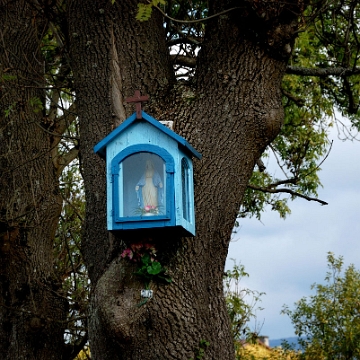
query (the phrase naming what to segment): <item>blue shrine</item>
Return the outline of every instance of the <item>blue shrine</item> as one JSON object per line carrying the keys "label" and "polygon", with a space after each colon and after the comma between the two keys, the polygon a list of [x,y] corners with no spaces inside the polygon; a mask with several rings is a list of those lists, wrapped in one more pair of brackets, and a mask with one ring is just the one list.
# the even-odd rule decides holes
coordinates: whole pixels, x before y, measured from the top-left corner
{"label": "blue shrine", "polygon": [[194,189],[192,156],[201,159],[201,155],[183,138],[137,107],[137,112],[127,119],[94,147],[94,152],[106,160],[107,182],[107,228],[111,231],[145,230],[165,228],[180,230],[180,235],[195,236]]}

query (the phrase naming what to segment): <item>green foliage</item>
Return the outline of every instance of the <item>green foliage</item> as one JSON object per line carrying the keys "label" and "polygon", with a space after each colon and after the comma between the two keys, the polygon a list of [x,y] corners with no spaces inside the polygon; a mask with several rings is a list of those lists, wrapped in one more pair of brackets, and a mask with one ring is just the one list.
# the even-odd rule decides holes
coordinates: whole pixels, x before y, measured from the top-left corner
{"label": "green foliage", "polygon": [[166,274],[166,269],[161,265],[159,261],[152,260],[150,254],[146,253],[141,257],[141,261],[138,266],[138,270],[134,273],[144,279],[147,289],[150,282],[157,279],[164,280],[169,283],[172,281],[171,277]]}
{"label": "green foliage", "polygon": [[83,182],[78,169],[78,163],[74,162],[64,170],[60,178],[60,189],[63,200],[63,209],[59,221],[58,227],[54,241],[54,271],[61,287],[60,294],[67,298],[69,303],[68,322],[65,339],[69,343],[74,343],[86,333],[86,321],[88,298],[88,294],[90,285],[86,269],[84,265],[81,249],[82,228],[85,211],[85,204]]}
{"label": "green foliage", "polygon": [[246,289],[240,286],[240,281],[245,277],[249,276],[243,265],[238,264],[234,261],[233,269],[227,271],[224,278],[224,288],[225,298],[230,319],[234,342],[237,360],[254,360],[258,359],[265,360],[293,360],[298,359],[298,354],[291,349],[270,349],[260,344],[259,341],[258,331],[255,323],[255,329],[250,329],[250,320],[256,320],[256,311],[263,309],[257,306],[261,297],[264,293]]}
{"label": "green foliage", "polygon": [[[360,130],[360,112],[359,107],[360,85],[360,75],[318,76],[285,75],[282,85],[285,115],[284,124],[280,133],[263,156],[264,160],[273,154],[279,167],[281,177],[274,176],[267,171],[261,172],[256,168],[249,184],[262,188],[262,191],[250,188],[246,191],[243,205],[239,217],[256,216],[259,220],[262,212],[267,205],[284,217],[291,212],[287,201],[296,199],[296,193],[317,197],[317,190],[321,184],[319,177],[322,163],[331,147],[328,135],[332,126],[337,125],[343,130],[346,138],[350,129]],[[350,69],[358,67],[360,44],[359,34],[360,2],[335,0],[326,2],[318,1],[309,2],[303,18],[303,28],[295,42],[289,65],[307,69],[340,67]],[[347,126],[337,120],[335,110],[347,117],[350,121]],[[282,188],[291,191],[290,196],[285,192],[273,192]]]}
{"label": "green foliage", "polygon": [[165,5],[165,0],[152,0],[152,1],[146,4],[142,3],[138,3],[138,11],[136,17],[137,20],[143,22],[141,21],[146,21],[150,19],[152,13],[152,9],[154,6]]}
{"label": "green foliage", "polygon": [[[81,250],[82,227],[85,214],[85,198],[82,178],[79,167],[79,161],[76,157],[79,137],[78,120],[74,114],[73,97],[71,93],[72,83],[72,75],[64,47],[64,33],[61,27],[65,25],[63,19],[64,4],[59,3],[56,9],[57,14],[44,30],[41,40],[40,47],[44,61],[44,88],[43,97],[33,97],[28,100],[28,106],[35,112],[44,111],[43,121],[38,125],[53,134],[50,154],[54,164],[54,170],[59,180],[59,194],[56,194],[58,201],[62,202],[62,210],[59,218],[58,227],[54,237],[53,248],[53,255],[54,283],[57,287],[57,294],[68,300],[68,311],[64,339],[67,345],[82,344],[82,340],[87,338],[87,313],[88,297],[90,285]],[[82,358],[86,357],[89,352],[85,350],[82,354]]]}
{"label": "green foliage", "polygon": [[85,346],[84,349],[79,352],[79,354],[72,360],[90,360],[91,358],[90,348],[87,346]]}
{"label": "green foliage", "polygon": [[[312,99],[313,103],[318,105],[307,108],[299,108],[295,105],[291,104],[285,107],[285,121],[280,133],[271,146],[271,150],[280,169],[281,178],[270,174],[267,170],[262,172],[255,169],[249,182],[251,186],[246,190],[244,200],[239,215],[240,217],[253,216],[260,219],[265,206],[270,204],[271,210],[278,212],[281,218],[285,218],[291,211],[288,204],[288,200],[295,200],[297,194],[318,197],[317,190],[321,184],[318,173],[321,169],[321,163],[326,157],[331,145],[327,137],[329,127],[321,117],[321,110],[316,114],[319,103]],[[270,151],[263,154],[264,159],[270,156]],[[286,194],[287,189],[291,191],[290,195]],[[255,189],[260,187],[263,191]]]}
{"label": "green foliage", "polygon": [[225,273],[224,280],[224,293],[228,312],[230,319],[234,341],[243,340],[253,342],[257,337],[256,329],[251,331],[249,322],[253,319],[256,321],[256,310],[262,310],[262,308],[257,306],[261,297],[265,293],[243,288],[239,285],[242,279],[249,276],[245,271],[244,265],[237,264],[233,258],[234,263],[233,268]]}
{"label": "green foliage", "polygon": [[331,252],[327,254],[329,272],[325,276],[326,285],[316,284],[312,285],[312,289],[315,289],[316,294],[309,297],[300,299],[296,304],[295,310],[290,310],[288,306],[284,306],[282,312],[288,315],[295,327],[295,331],[299,338],[299,342],[303,351],[303,357],[307,359],[360,359],[360,272],[351,265],[343,272],[343,257],[336,258]]}
{"label": "green foliage", "polygon": [[2,73],[2,80],[5,81],[13,81],[17,79],[17,76],[16,75],[8,74],[4,73],[3,75]]}
{"label": "green foliage", "polygon": [[256,344],[244,344],[246,345],[239,344],[236,350],[236,360],[299,360],[301,355],[297,352],[291,349],[277,348],[268,348],[258,343]]}
{"label": "green foliage", "polygon": [[208,341],[204,340],[200,340],[199,344],[199,348],[195,350],[195,356],[194,358],[190,358],[190,360],[199,360],[203,358],[205,354],[206,348],[211,344]]}
{"label": "green foliage", "polygon": [[35,113],[37,113],[43,110],[44,109],[43,102],[38,97],[34,97],[29,99],[29,104],[32,108]]}
{"label": "green foliage", "polygon": [[[311,77],[303,77],[292,75],[286,75],[283,80],[282,88],[285,95],[283,101],[285,114],[284,123],[280,133],[263,156],[264,161],[273,155],[273,163],[277,163],[281,177],[271,175],[268,170],[261,172],[256,168],[250,181],[251,185],[268,191],[261,191],[251,188],[247,189],[239,217],[250,216],[255,216],[260,219],[265,206],[270,205],[271,209],[278,212],[282,219],[291,213],[287,200],[295,200],[296,193],[308,196],[318,197],[317,190],[321,184],[318,173],[321,169],[321,163],[326,157],[331,145],[328,139],[328,133],[333,124],[329,117],[334,113],[332,100],[324,96],[320,84],[322,79]],[[297,66],[312,66],[305,55],[297,58]],[[301,35],[296,44],[306,47],[307,42],[301,37],[308,35]],[[289,196],[285,191],[271,194],[271,190],[282,189],[293,191]]]}
{"label": "green foliage", "polygon": [[[358,64],[359,58],[359,34],[360,4],[356,1],[341,1],[337,0],[328,2],[323,5],[323,11],[317,16],[315,21],[308,24],[306,30],[299,39],[303,41],[301,48],[302,51],[296,54],[295,61],[299,58],[309,57],[308,58],[312,65],[320,68],[331,67],[355,68]],[[340,112],[351,120],[353,126],[359,128],[359,122],[360,114],[359,103],[360,75],[354,75],[348,76],[344,75],[337,77],[323,77],[318,80],[320,87],[324,97],[333,103]],[[315,2],[313,6],[309,7],[308,12],[304,15],[312,16],[318,9],[319,4]],[[311,46],[308,52],[304,52],[305,47],[305,43]]]}
{"label": "green foliage", "polygon": [[130,261],[137,264],[137,271],[133,274],[137,275],[143,279],[145,283],[145,288],[148,289],[150,281],[154,281],[159,280],[164,281],[168,283],[173,282],[171,278],[166,272],[166,270],[156,258],[157,254],[157,251],[154,245],[148,242],[142,242],[138,243],[133,243],[130,247],[126,249],[122,252],[121,257],[126,258]]}
{"label": "green foliage", "polygon": [[[272,208],[270,209],[278,212],[281,218],[285,218],[291,211],[287,203],[287,199],[283,198],[281,194],[277,194],[275,195],[268,192],[255,190],[249,186],[245,192],[243,202],[240,209],[239,216],[240,218],[249,217],[255,216],[259,221],[261,219],[261,215],[264,210],[265,206],[269,205]],[[271,188],[274,181],[273,177],[266,171],[265,172],[261,172],[257,170],[254,170],[251,178],[249,183],[254,186],[259,187],[264,189]],[[265,158],[266,154],[263,155]]]}
{"label": "green foliage", "polygon": [[16,103],[14,103],[10,105],[9,106],[8,108],[4,110],[4,114],[6,118],[10,116],[11,113],[14,109],[16,105]]}

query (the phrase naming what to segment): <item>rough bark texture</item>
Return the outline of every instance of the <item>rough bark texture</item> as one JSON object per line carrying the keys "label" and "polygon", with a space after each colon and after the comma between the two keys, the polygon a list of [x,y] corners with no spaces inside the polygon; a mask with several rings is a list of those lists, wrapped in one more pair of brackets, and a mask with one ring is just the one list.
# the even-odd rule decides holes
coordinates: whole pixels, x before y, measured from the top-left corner
{"label": "rough bark texture", "polygon": [[61,209],[61,200],[50,154],[51,142],[48,134],[41,129],[43,112],[31,104],[37,103],[33,99],[42,99],[43,93],[39,89],[43,86],[42,61],[39,50],[39,40],[44,24],[36,18],[34,10],[24,1],[8,2],[0,1],[0,31],[1,35],[0,58],[0,229],[0,358],[12,360],[31,359],[59,359],[62,353],[66,311],[66,301],[57,295],[52,266],[53,239]]}
{"label": "rough bark texture", "polygon": [[[249,7],[216,18],[207,25],[205,42],[199,56],[197,74],[191,87],[175,84],[166,47],[162,20],[156,12],[149,22],[141,23],[135,21],[136,0],[121,0],[112,5],[105,1],[74,1],[69,9],[69,33],[81,128],[81,154],[87,201],[87,208],[84,250],[93,288],[91,299],[89,327],[92,356],[96,359],[188,359],[195,356],[201,341],[208,341],[211,345],[206,349],[204,359],[234,359],[234,353],[222,288],[223,272],[232,228],[248,181],[255,163],[267,145],[279,132],[283,118],[280,85],[290,51],[299,8],[296,0],[285,5],[270,1],[248,1]],[[194,147],[203,154],[203,160],[195,162],[197,236],[193,238],[154,238],[163,264],[168,268],[174,281],[169,285],[152,283],[155,297],[139,308],[142,283],[133,273],[134,269],[119,256],[124,242],[106,231],[105,163],[93,154],[93,146],[134,110],[123,102],[136,88],[150,95],[152,100],[145,110],[159,119],[175,120],[175,130],[189,140]],[[234,4],[224,1],[211,1],[211,12],[221,11]]]}

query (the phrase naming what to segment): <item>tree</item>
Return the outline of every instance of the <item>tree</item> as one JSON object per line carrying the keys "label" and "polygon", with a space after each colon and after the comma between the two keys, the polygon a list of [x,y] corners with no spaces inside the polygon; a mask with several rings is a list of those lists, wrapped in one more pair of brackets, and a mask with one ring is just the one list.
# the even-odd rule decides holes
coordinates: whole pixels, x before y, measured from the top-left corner
{"label": "tree", "polygon": [[250,342],[257,339],[260,331],[255,322],[255,327],[251,328],[250,323],[251,319],[256,321],[256,311],[263,309],[257,305],[264,294],[254,290],[244,288],[240,283],[243,278],[249,276],[249,274],[245,272],[244,266],[240,264],[236,264],[235,259],[232,270],[227,270],[224,276],[224,294],[230,319],[234,342],[245,341]]}
{"label": "tree", "polygon": [[[215,359],[230,359],[234,357],[234,350],[222,288],[223,269],[232,230],[242,198],[255,163],[266,147],[279,132],[283,117],[283,111],[280,86],[290,52],[284,50],[285,43],[291,44],[300,4],[296,2],[281,10],[285,23],[272,51],[266,51],[268,36],[272,38],[279,23],[277,6],[268,8],[270,20],[264,28],[261,19],[254,10],[239,21],[237,16],[247,13],[235,12],[214,18],[208,24],[191,87],[185,86],[191,99],[184,97],[183,89],[176,85],[171,59],[168,53],[162,15],[158,11],[145,23],[134,22],[137,9],[134,1],[121,1],[114,4],[74,2],[69,15],[70,46],[80,122],[81,143],[80,147],[87,203],[84,248],[84,254],[93,288],[90,306],[93,310],[89,322],[89,330],[91,351],[95,358],[112,359],[117,357],[126,359],[191,358],[197,350],[201,341],[210,343],[204,356]],[[122,101],[137,88],[150,95],[152,100],[147,110],[158,119],[169,118],[175,120],[175,129],[203,154],[203,161],[195,163],[197,238],[154,239],[173,279],[172,285],[152,284],[156,296],[144,306],[137,308],[142,283],[133,275],[133,269],[118,258],[117,247],[121,240],[108,234],[101,218],[105,219],[105,187],[100,188],[99,184],[105,184],[104,162],[94,156],[92,147],[109,132],[114,121],[119,121],[134,111]],[[258,22],[261,47],[247,27],[252,20]],[[225,2],[212,2],[210,13],[222,12],[230,5]],[[114,22],[113,13],[119,14]]]}
{"label": "tree", "polygon": [[[0,290],[1,294],[0,309],[1,328],[0,335],[0,353],[2,358],[7,359],[39,358],[58,359],[57,354],[63,350],[64,321],[66,316],[66,301],[56,293],[57,287],[53,277],[52,260],[53,241],[61,208],[61,198],[51,156],[56,139],[52,138],[41,128],[46,126],[42,104],[44,82],[39,44],[39,38],[46,19],[37,19],[36,26],[31,26],[32,8],[23,1],[19,2],[5,5],[2,1],[0,8],[1,36],[7,48],[1,47],[0,55],[1,83],[1,95],[0,99],[1,115],[0,120],[1,136],[0,159],[1,163],[0,194],[0,237],[1,241],[0,262]],[[23,16],[17,16],[21,11]]]}
{"label": "tree", "polygon": [[336,258],[331,252],[327,255],[329,272],[325,276],[326,285],[314,284],[311,288],[316,290],[316,294],[309,297],[300,299],[295,305],[295,310],[290,310],[286,305],[282,311],[289,316],[295,327],[295,332],[299,338],[299,342],[303,351],[303,356],[307,359],[360,359],[360,348],[359,344],[360,334],[360,320],[359,316],[360,308],[360,272],[355,269],[354,265],[350,265],[347,269],[343,270],[343,257]]}
{"label": "tree", "polygon": [[67,64],[57,51],[48,19],[42,15],[40,4],[24,1],[11,2],[0,1],[0,30],[2,41],[0,48],[0,136],[1,140],[0,153],[0,322],[0,358],[5,359],[58,359],[61,353],[63,359],[71,358],[73,347],[66,347],[64,341],[64,331],[69,326],[67,294],[62,291],[63,281],[67,276],[56,272],[53,248],[56,242],[63,201],[63,190],[59,185],[59,178],[65,166],[75,158],[78,151],[75,138],[71,138],[68,129],[75,118],[62,104],[64,78],[68,70]]}
{"label": "tree", "polygon": [[[38,92],[35,99],[43,99],[45,82],[32,84],[24,74],[44,75],[43,60],[37,46],[48,33],[57,41],[58,69],[51,74],[64,87],[76,93],[76,110],[80,126],[80,165],[85,187],[86,211],[82,249],[92,287],[89,310],[89,336],[92,356],[96,359],[145,359],[191,358],[203,351],[204,358],[230,359],[235,356],[222,285],[223,271],[232,229],[241,205],[241,213],[258,215],[267,202],[284,217],[289,210],[285,200],[276,196],[281,193],[316,201],[316,189],[320,182],[316,172],[328,148],[324,115],[331,113],[335,105],[351,119],[353,126],[359,126],[358,99],[358,1],[293,0],[282,2],[269,0],[237,2],[230,0],[150,2],[144,13],[153,12],[147,21],[135,21],[139,6],[135,0],[107,1],[12,1],[1,0],[2,45],[1,56],[2,75],[15,67],[9,63],[10,54],[16,54],[20,69],[30,62],[34,67],[24,70],[22,90]],[[170,284],[151,282],[154,298],[138,308],[142,281],[134,273],[134,266],[119,255],[130,245],[121,236],[107,233],[106,227],[105,164],[93,152],[93,146],[134,111],[124,101],[136,88],[151,96],[145,110],[158,119],[174,120],[176,132],[185,137],[204,157],[195,163],[197,237],[153,238],[159,258],[173,280]],[[63,134],[60,120],[34,131],[41,139],[45,155],[40,159],[51,162],[36,167],[46,180],[50,176],[55,186],[37,197],[37,203],[43,205],[48,197],[55,203],[57,181],[52,166],[68,163],[76,153],[77,147],[60,161],[50,150],[58,147],[51,143],[53,133]],[[8,358],[14,358],[8,341],[11,330],[22,329],[25,341],[13,346],[18,354],[30,349],[28,358],[47,359],[52,356],[37,353],[37,345],[27,335],[29,329],[14,321],[11,328],[1,319],[1,352]],[[6,214],[13,203],[9,194],[15,194],[17,189],[8,189],[18,176],[28,173],[23,165],[18,172],[5,179],[2,170],[1,207],[2,241],[6,241],[10,227],[21,232],[26,228],[23,223],[12,223]],[[24,126],[18,104],[12,105],[18,94],[10,95],[17,88],[3,78],[3,82],[9,89],[9,98],[1,97],[1,129],[11,126]],[[36,259],[38,253],[48,254],[44,264],[50,273],[56,219],[62,214],[59,205],[51,228],[52,232],[44,236],[38,232],[27,245]],[[260,156],[268,151],[275,153],[285,174],[285,179],[272,179],[263,168]],[[16,280],[10,276],[11,260],[9,256],[1,276],[2,304],[6,304],[8,282],[16,290]],[[32,134],[22,139],[22,148],[10,149],[11,153],[30,156],[32,148],[30,141]],[[59,335],[66,326],[65,314],[48,317]],[[25,275],[34,271],[27,261],[18,262],[24,276],[20,284],[26,283]],[[21,305],[15,300],[11,302],[12,313],[3,315],[11,320]],[[33,230],[50,218],[48,208],[42,207],[47,216],[37,224],[29,223]],[[29,190],[19,197],[26,213],[26,201],[32,194]],[[14,144],[9,131],[2,132],[7,144]],[[35,117],[33,109],[27,106],[25,115]],[[11,159],[1,169],[20,162]],[[16,116],[19,123],[8,121],[8,115]],[[42,239],[47,239],[47,247],[39,248]],[[41,308],[41,301],[35,298],[35,304]],[[179,75],[179,67],[188,71]],[[55,344],[61,349],[59,336]],[[179,49],[175,55],[170,49]]]}

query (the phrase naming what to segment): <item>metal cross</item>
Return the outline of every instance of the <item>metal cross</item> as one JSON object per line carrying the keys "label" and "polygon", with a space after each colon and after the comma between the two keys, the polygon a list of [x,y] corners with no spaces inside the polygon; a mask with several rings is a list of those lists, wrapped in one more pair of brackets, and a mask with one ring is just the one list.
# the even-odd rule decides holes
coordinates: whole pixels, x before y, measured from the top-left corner
{"label": "metal cross", "polygon": [[142,118],[141,111],[141,102],[143,102],[149,100],[149,96],[147,95],[141,96],[139,90],[136,90],[134,96],[126,99],[126,102],[131,103],[135,103],[136,109],[136,117],[137,119],[141,119]]}

